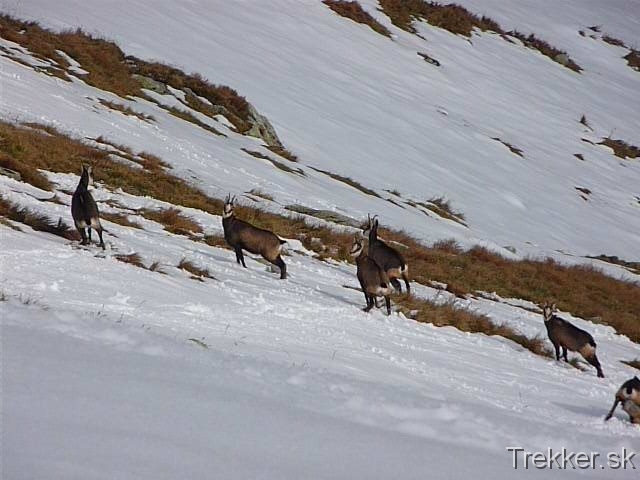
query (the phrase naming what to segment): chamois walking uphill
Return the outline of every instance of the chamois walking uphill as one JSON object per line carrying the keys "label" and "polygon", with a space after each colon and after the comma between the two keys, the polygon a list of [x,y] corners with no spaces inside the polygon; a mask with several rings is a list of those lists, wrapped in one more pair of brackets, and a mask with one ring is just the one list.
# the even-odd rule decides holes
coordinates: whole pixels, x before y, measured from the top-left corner
{"label": "chamois walking uphill", "polygon": [[93,185],[93,171],[91,165],[82,164],[81,177],[77,187],[72,197],[71,209],[74,222],[76,227],[82,238],[81,245],[86,245],[91,243],[91,228],[95,229],[99,235],[100,245],[104,251],[105,247],[102,234],[103,230],[100,221],[98,208],[96,203],[88,189],[89,185]]}
{"label": "chamois walking uphill", "polygon": [[591,334],[573,325],[567,321],[555,315],[556,305],[545,303],[542,309],[545,324],[549,338],[555,348],[556,360],[560,361],[560,348],[562,348],[562,356],[567,363],[567,350],[579,352],[587,362],[596,368],[598,377],[604,378],[600,363],[596,355],[596,344]]}
{"label": "chamois walking uphill", "polygon": [[368,256],[374,260],[385,272],[391,284],[397,291],[402,292],[402,288],[398,278],[402,278],[406,286],[407,294],[410,294],[410,286],[408,276],[408,266],[403,256],[396,250],[388,245],[383,241],[379,239],[377,233],[379,224],[376,215],[372,218],[369,214],[367,221],[363,227],[363,237],[368,235],[369,241],[368,252]]}
{"label": "chamois walking uphill", "polygon": [[259,254],[266,260],[280,268],[280,278],[283,279],[287,278],[287,273],[286,266],[281,256],[282,247],[286,242],[270,231],[259,228],[235,217],[234,208],[235,197],[228,195],[225,200],[223,211],[223,221],[222,219],[225,240],[235,251],[237,263],[247,269],[244,259],[243,249],[254,254]]}
{"label": "chamois walking uphill", "polygon": [[386,274],[374,260],[364,252],[364,241],[356,237],[354,241],[350,252],[351,256],[355,257],[357,266],[357,276],[361,287],[364,294],[367,305],[363,310],[366,312],[370,311],[376,303],[377,296],[384,296],[388,316],[391,312],[390,303],[390,298],[391,290],[388,285],[388,279]]}
{"label": "chamois walking uphill", "polygon": [[630,418],[631,423],[640,425],[640,380],[637,376],[623,383],[623,384],[616,393],[614,403],[611,409],[605,418],[607,422],[612,416],[619,403],[622,403],[624,411],[628,413]]}

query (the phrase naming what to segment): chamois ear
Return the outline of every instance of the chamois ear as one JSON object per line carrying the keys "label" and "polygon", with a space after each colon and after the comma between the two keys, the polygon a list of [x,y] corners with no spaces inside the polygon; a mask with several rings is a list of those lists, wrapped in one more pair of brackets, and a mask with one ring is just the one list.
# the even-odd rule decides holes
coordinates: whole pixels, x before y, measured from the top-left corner
{"label": "chamois ear", "polygon": [[551,307],[552,311],[555,311],[553,312],[557,311],[557,308],[555,303],[554,303],[550,305],[552,306]]}
{"label": "chamois ear", "polygon": [[229,203],[230,199],[230,194],[226,194],[228,195],[225,198],[224,203],[227,204]]}

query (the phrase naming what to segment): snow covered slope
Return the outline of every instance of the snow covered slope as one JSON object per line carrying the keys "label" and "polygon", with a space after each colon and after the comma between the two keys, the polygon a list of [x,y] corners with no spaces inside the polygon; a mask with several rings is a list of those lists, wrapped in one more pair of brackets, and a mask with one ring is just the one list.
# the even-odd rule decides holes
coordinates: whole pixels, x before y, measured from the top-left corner
{"label": "snow covered slope", "polygon": [[[259,261],[250,259],[246,270],[237,266],[232,252],[168,233],[158,223],[136,216],[141,230],[107,222],[106,253],[20,226],[21,232],[0,223],[0,313],[2,364],[2,479],[308,478],[513,478],[514,474],[542,478],[636,478],[637,471],[606,466],[607,452],[639,451],[640,433],[620,412],[608,424],[602,421],[620,384],[638,371],[619,362],[640,357],[638,346],[608,327],[560,313],[595,336],[606,379],[535,355],[505,339],[416,323],[400,314],[363,313],[353,265],[319,261],[295,239],[289,239],[289,280],[281,281]],[[602,253],[638,261],[640,174],[639,160],[620,160],[605,147],[587,144],[608,135],[640,144],[639,74],[626,66],[619,49],[576,32],[592,24],[632,45],[637,41],[637,2],[589,3],[572,0],[548,10],[533,2],[462,1],[474,11],[495,17],[504,27],[530,31],[566,50],[585,70],[580,76],[531,51],[487,33],[467,39],[421,24],[416,26],[425,40],[394,28],[371,0],[361,4],[394,32],[393,41],[338,16],[318,1],[173,2],[160,8],[150,0],[96,2],[31,0],[2,6],[6,12],[56,28],[79,27],[117,40],[128,54],[170,62],[237,89],[274,123],[283,142],[300,157],[299,173],[286,172],[241,150],[269,153],[258,140],[236,134],[224,122],[201,118],[228,136],[222,138],[172,116],[148,100],[119,98],[76,79],[70,83],[45,75],[0,54],[0,119],[48,123],[90,143],[99,136],[137,151],[151,151],[173,166],[172,171],[216,196],[258,189],[274,197],[274,202],[247,195],[266,209],[281,213],[289,203],[336,211],[358,220],[368,212],[378,213],[385,223],[405,229],[426,242],[453,237],[466,246],[481,243],[509,256],[551,255],[571,263]],[[546,335],[541,318],[526,301],[496,297],[457,299],[448,293],[415,284],[415,295],[485,314],[527,336]],[[75,175],[47,173],[60,203],[50,202],[51,193],[0,175],[0,195],[17,204],[70,224],[69,194],[79,180]],[[595,470],[513,470],[510,446],[536,451],[599,452]],[[103,212],[132,214],[140,208],[167,208],[169,204],[97,186],[93,192]],[[468,228],[405,204],[442,195],[466,215]],[[211,234],[221,234],[221,217],[177,206]],[[151,123],[105,107],[100,99],[121,103],[155,118]],[[311,167],[353,178],[382,197],[370,196]],[[177,266],[185,258],[215,276],[199,281]],[[152,271],[118,261],[116,255],[137,252]],[[0,45],[27,62],[43,62],[2,39]],[[415,52],[426,51],[443,63],[439,69],[424,62]],[[514,155],[493,136],[522,149],[524,158]],[[177,105],[176,97],[168,94],[157,101]],[[586,202],[574,188],[591,189]],[[634,275],[610,265],[612,275]],[[578,123],[584,113],[595,131]]]}
{"label": "snow covered slope", "polygon": [[[467,245],[484,241],[495,247],[510,245],[520,254],[617,255],[624,259],[637,260],[640,228],[640,162],[617,159],[609,148],[586,143],[582,138],[596,142],[609,135],[636,145],[640,143],[639,75],[621,57],[629,51],[577,33],[591,25],[602,25],[603,31],[637,46],[640,39],[638,3],[630,0],[604,3],[569,1],[545,9],[536,2],[462,2],[474,12],[493,15],[505,28],[532,32],[566,52],[585,69],[580,75],[523,46],[512,44],[493,34],[474,35],[469,39],[418,22],[416,27],[425,40],[394,27],[372,0],[361,3],[395,34],[393,41],[334,13],[317,0],[282,0],[243,2],[173,2],[160,8],[144,1],[108,2],[64,1],[51,10],[49,1],[33,0],[16,5],[14,13],[56,28],[81,27],[117,41],[126,52],[147,59],[161,59],[237,89],[271,119],[283,140],[305,164],[348,176],[394,200],[384,189],[398,190],[405,198],[420,201],[443,195],[466,215],[469,230],[427,217],[414,209],[403,210],[388,202],[371,200],[343,202],[341,197],[309,191],[309,184],[270,180],[269,189],[281,203],[301,202],[313,208],[332,208],[359,217],[371,210],[381,215],[383,221],[405,229],[427,240],[454,236]],[[183,156],[205,162],[208,170],[224,168],[229,178],[237,168],[234,159],[209,145],[180,145]],[[93,134],[80,110],[68,111],[61,99],[52,113],[30,109],[27,115],[62,123],[80,134]],[[122,131],[115,126],[104,134],[123,143],[145,143],[159,153],[176,152],[176,138],[157,139],[135,131]],[[202,176],[201,181],[212,189],[229,186],[230,180],[217,177],[215,183]],[[425,63],[416,53],[424,51],[441,61],[441,69]],[[499,138],[523,151],[523,159],[492,138]],[[583,113],[593,128],[592,132],[578,122]],[[592,190],[586,202],[576,187]],[[182,166],[184,157],[169,159]],[[247,178],[236,185],[242,188],[251,180]],[[583,154],[584,163],[573,154]]]}

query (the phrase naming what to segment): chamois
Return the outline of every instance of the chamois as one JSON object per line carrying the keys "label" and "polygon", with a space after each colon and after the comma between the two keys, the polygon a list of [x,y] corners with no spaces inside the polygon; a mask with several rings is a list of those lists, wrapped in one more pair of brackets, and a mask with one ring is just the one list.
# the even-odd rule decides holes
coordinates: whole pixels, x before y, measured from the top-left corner
{"label": "chamois", "polygon": [[100,221],[98,208],[96,203],[88,189],[89,185],[93,185],[92,166],[84,164],[82,166],[81,177],[77,187],[72,197],[71,210],[74,223],[82,238],[81,245],[86,245],[91,243],[91,228],[95,229],[98,233],[100,240],[100,245],[104,251],[105,247],[102,235],[103,230]]}
{"label": "chamois", "polygon": [[286,266],[280,255],[283,246],[286,242],[273,233],[267,230],[261,229],[235,217],[234,210],[235,195],[232,199],[229,194],[225,200],[223,211],[223,221],[222,219],[225,240],[235,251],[237,263],[247,268],[244,260],[243,249],[255,254],[259,254],[266,260],[280,268],[280,278],[283,279],[287,278]]}
{"label": "chamois", "polygon": [[579,352],[587,362],[596,368],[598,377],[604,378],[600,363],[596,355],[596,344],[591,334],[573,325],[567,321],[555,315],[556,305],[545,303],[543,307],[543,313],[544,321],[549,337],[555,348],[556,360],[560,361],[560,347],[562,347],[562,356],[567,363],[567,350]]}
{"label": "chamois", "polygon": [[605,418],[605,422],[610,419],[619,403],[623,403],[623,409],[629,414],[631,423],[640,424],[640,380],[636,375],[635,377],[625,382],[616,393],[614,403],[611,409]]}
{"label": "chamois", "polygon": [[388,279],[386,274],[373,259],[363,252],[364,248],[364,241],[356,237],[353,244],[350,252],[351,256],[355,257],[357,266],[357,276],[366,300],[367,305],[363,310],[366,312],[370,311],[376,303],[377,296],[383,296],[385,300],[388,316],[391,312],[390,303],[390,298],[391,290],[388,286]]}
{"label": "chamois", "polygon": [[378,238],[377,234],[378,226],[378,221],[375,215],[372,219],[369,214],[368,220],[363,227],[363,236],[368,235],[369,240],[368,255],[371,258],[384,270],[390,282],[395,289],[402,293],[402,288],[398,278],[402,277],[405,283],[408,295],[410,292],[410,286],[408,276],[408,266],[402,255],[396,250]]}

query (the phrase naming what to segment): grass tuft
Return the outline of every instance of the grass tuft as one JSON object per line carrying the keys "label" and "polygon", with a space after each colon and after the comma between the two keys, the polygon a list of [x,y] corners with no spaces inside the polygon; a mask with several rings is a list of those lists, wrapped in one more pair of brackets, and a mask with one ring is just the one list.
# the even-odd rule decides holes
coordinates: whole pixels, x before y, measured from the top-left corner
{"label": "grass tuft", "polygon": [[37,213],[28,208],[18,206],[5,197],[0,197],[0,217],[5,217],[10,220],[27,225],[34,230],[53,234],[69,240],[80,240],[79,235],[76,230],[64,223],[61,217],[57,222],[42,214]]}
{"label": "grass tuft", "polygon": [[215,279],[215,277],[210,273],[208,269],[197,267],[194,263],[190,261],[185,258],[183,258],[178,265],[177,267],[190,273],[198,279],[206,278]]}
{"label": "grass tuft", "polygon": [[623,159],[629,158],[634,159],[640,156],[640,149],[636,146],[626,143],[625,141],[608,137],[602,140],[599,144],[607,146],[611,148],[616,156]]}
{"label": "grass tuft", "polygon": [[391,34],[389,30],[377,21],[367,12],[363,8],[357,1],[331,0],[323,0],[323,3],[339,15],[352,20],[358,23],[366,25],[376,32],[387,37],[391,37]]}
{"label": "grass tuft", "polygon": [[203,232],[202,228],[198,223],[182,214],[177,208],[170,208],[162,210],[141,209],[139,212],[142,216],[150,220],[152,220],[163,225],[165,230],[172,233],[180,235],[189,236],[193,234],[199,234]]}
{"label": "grass tuft", "polygon": [[112,257],[121,262],[125,263],[130,264],[139,268],[146,269],[141,257],[138,253],[133,253],[129,254],[117,254]]}

